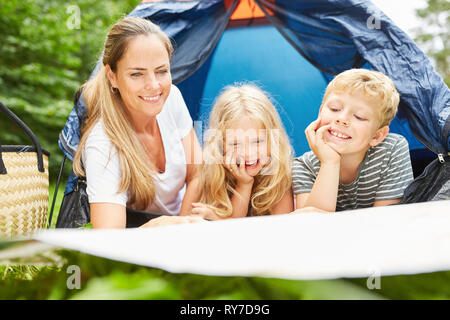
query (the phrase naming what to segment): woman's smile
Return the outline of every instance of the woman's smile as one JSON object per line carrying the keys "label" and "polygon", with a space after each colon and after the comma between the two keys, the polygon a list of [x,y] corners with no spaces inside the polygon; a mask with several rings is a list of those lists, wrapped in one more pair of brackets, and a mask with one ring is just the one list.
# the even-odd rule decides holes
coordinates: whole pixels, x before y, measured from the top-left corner
{"label": "woman's smile", "polygon": [[160,94],[155,95],[151,96],[150,95],[144,96],[140,96],[138,97],[146,102],[151,103],[155,103],[159,102],[159,101],[162,96],[161,92]]}

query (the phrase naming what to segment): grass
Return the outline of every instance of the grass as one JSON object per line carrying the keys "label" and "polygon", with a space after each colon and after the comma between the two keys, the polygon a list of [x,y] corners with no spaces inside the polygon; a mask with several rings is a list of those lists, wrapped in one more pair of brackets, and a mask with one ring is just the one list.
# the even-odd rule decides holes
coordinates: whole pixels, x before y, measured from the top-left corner
{"label": "grass", "polygon": [[[56,262],[55,255],[59,256],[62,264],[39,268],[34,266],[0,267],[3,272],[2,283],[0,291],[0,299],[190,299],[194,300],[211,299],[248,299],[252,300],[267,299],[381,299],[380,295],[344,280],[306,281],[299,281],[252,277],[218,277],[189,274],[176,274],[157,269],[105,259],[69,250],[55,250],[51,255]],[[78,266],[80,280],[79,289],[71,289],[70,283],[72,274],[68,270],[68,266]],[[40,255],[48,257],[48,252]],[[29,258],[21,258],[24,263]]]}
{"label": "grass", "polygon": [[[191,300],[214,299],[247,300],[272,299],[368,299],[450,299],[450,272],[382,277],[380,281],[381,289],[368,290],[366,286],[367,279],[345,279],[306,281],[255,277],[223,277],[188,274],[176,274],[157,269],[116,261],[89,255],[80,252],[62,249],[53,249],[46,252],[42,252],[10,262],[7,266],[0,266],[0,299],[187,299]],[[71,288],[69,284],[74,273],[69,271],[69,266],[76,266],[79,271],[79,289]],[[23,245],[16,243],[12,247]]]}
{"label": "grass", "polygon": [[[57,196],[54,207],[50,228],[55,228],[57,219],[62,201],[64,194],[65,185],[64,181],[62,181],[58,189]],[[56,184],[50,184],[49,187],[49,203],[48,220],[49,218],[50,212],[55,191]]]}

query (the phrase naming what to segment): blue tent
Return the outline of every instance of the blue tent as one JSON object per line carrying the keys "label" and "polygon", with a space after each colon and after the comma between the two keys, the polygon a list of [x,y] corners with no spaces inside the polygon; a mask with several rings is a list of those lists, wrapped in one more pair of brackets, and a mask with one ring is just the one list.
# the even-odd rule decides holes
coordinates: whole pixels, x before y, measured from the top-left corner
{"label": "blue tent", "polygon": [[[196,0],[192,1],[168,1],[141,3],[128,15],[146,18],[157,24],[174,40],[176,49],[171,64],[173,82],[180,87],[193,119],[205,122],[215,98],[223,86],[239,81],[254,81],[271,94],[277,102],[277,106],[297,155],[307,151],[308,147],[303,132],[306,126],[316,117],[324,89],[333,76],[347,69],[364,67],[380,71],[392,78],[401,96],[398,115],[391,125],[391,131],[402,134],[408,139],[411,149],[421,149],[425,147],[444,161],[450,149],[450,91],[425,55],[405,33],[401,30],[382,12],[368,0],[254,0],[267,17],[270,24],[228,28],[230,17],[239,2],[248,0]],[[85,114],[85,106],[81,96],[76,102],[65,127],[60,135],[60,146],[65,154],[72,159],[79,141],[79,126]],[[73,175],[65,191],[71,191]],[[198,125],[197,134],[202,129]],[[375,18],[377,23],[371,25]]]}

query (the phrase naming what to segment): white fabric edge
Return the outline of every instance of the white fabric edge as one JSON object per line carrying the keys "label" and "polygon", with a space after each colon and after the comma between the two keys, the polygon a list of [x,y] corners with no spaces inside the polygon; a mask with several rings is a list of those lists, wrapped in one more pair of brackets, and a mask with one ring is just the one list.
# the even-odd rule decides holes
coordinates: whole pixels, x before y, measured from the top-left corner
{"label": "white fabric edge", "polygon": [[36,240],[105,258],[161,269],[175,273],[189,273],[219,276],[254,276],[306,280],[367,277],[425,273],[450,270],[450,200],[363,209],[331,214],[309,213],[246,218],[144,229],[110,230],[46,230],[32,236]]}

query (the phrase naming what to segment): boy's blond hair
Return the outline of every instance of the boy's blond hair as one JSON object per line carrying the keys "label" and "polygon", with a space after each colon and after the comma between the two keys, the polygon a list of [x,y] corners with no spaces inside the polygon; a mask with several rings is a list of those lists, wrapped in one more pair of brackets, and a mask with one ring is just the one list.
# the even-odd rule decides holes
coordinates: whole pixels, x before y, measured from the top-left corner
{"label": "boy's blond hair", "polygon": [[400,99],[399,94],[392,80],[381,72],[364,69],[350,69],[339,74],[330,82],[326,89],[322,103],[324,103],[331,92],[348,92],[352,93],[356,90],[362,90],[363,94],[368,97],[377,99],[380,101],[379,106],[379,119],[380,121],[379,128],[389,125],[393,118],[395,117]]}

